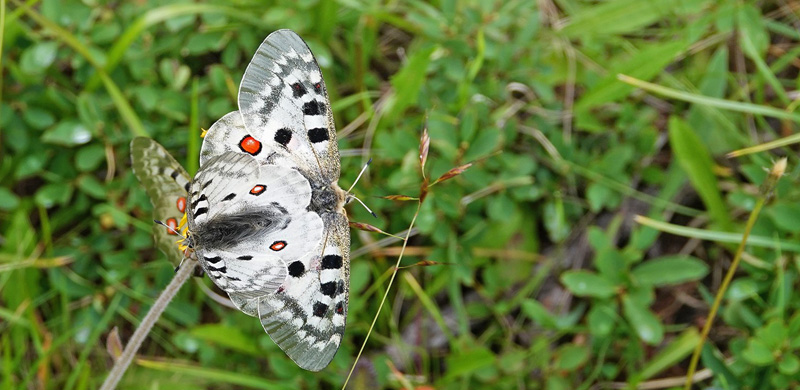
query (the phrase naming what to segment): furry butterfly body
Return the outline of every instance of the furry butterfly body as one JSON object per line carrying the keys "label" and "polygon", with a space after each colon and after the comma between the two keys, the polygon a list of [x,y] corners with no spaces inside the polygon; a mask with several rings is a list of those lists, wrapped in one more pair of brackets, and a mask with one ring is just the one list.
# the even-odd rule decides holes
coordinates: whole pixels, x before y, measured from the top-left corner
{"label": "furry butterfly body", "polygon": [[235,305],[246,314],[259,318],[266,332],[300,367],[317,372],[329,364],[342,341],[347,310],[349,266],[349,229],[344,207],[348,194],[337,185],[340,171],[339,155],[330,105],[320,69],[304,41],[292,31],[280,30],[269,35],[260,46],[244,73],[239,92],[239,110],[229,113],[215,123],[206,134],[201,150],[200,169],[189,186],[186,210],[189,234],[186,243],[194,250],[200,264],[215,284],[227,293]]}

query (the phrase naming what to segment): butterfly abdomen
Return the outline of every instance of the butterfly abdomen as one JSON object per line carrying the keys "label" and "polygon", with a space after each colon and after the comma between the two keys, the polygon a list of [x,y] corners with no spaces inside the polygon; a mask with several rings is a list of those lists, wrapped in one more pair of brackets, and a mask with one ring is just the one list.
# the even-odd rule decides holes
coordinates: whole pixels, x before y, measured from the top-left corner
{"label": "butterfly abdomen", "polygon": [[204,223],[191,232],[195,243],[200,243],[203,248],[226,249],[234,246],[239,243],[256,239],[270,233],[281,230],[286,228],[292,219],[286,212],[276,208],[253,211],[246,211],[230,215],[223,215],[212,219]]}

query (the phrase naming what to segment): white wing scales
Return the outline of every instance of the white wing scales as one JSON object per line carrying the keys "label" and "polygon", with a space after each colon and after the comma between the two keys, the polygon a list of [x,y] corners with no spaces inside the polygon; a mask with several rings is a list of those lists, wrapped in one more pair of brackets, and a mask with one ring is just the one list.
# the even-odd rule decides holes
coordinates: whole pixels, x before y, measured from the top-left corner
{"label": "white wing scales", "polygon": [[326,88],[319,67],[305,42],[293,32],[288,30],[279,30],[269,35],[260,46],[245,72],[240,86],[238,98],[240,111],[244,126],[254,137],[272,149],[286,148],[308,175],[318,175],[328,183],[335,182],[339,177],[340,165],[334,124]]}
{"label": "white wing scales", "polygon": [[[269,35],[260,46],[247,68],[239,89],[239,109],[224,116],[211,127],[204,138],[200,161],[201,168],[192,185],[189,221],[202,263],[215,283],[228,293],[233,303],[246,314],[259,317],[265,330],[278,345],[302,368],[317,371],[328,365],[340,345],[345,327],[349,286],[349,226],[342,206],[345,193],[336,184],[340,171],[339,155],[331,109],[321,71],[304,41],[292,31],[280,30]],[[203,232],[203,227],[222,222],[236,226],[226,231],[240,232],[224,239]],[[267,220],[271,227],[256,235],[243,234],[250,228],[240,227],[242,219],[251,223]],[[256,199],[247,195],[259,184],[264,184],[268,191]],[[273,244],[286,241],[279,251],[271,250]],[[225,246],[227,238],[237,244]]]}
{"label": "white wing scales", "polygon": [[267,294],[276,291],[285,282],[289,268],[284,258],[306,258],[322,240],[323,222],[317,214],[305,210],[303,203],[308,204],[311,192],[308,182],[299,172],[290,168],[269,165],[261,166],[250,155],[228,152],[209,160],[193,180],[189,197],[190,209],[188,221],[196,253],[205,270],[218,286],[229,293]]}
{"label": "white wing scales", "polygon": [[[311,263],[302,271],[289,276],[288,287],[285,291],[264,297],[259,302],[258,313],[264,328],[271,336],[299,366],[314,371],[318,371],[327,366],[337,350],[344,332],[347,313],[347,304],[349,289],[349,228],[346,217],[330,213],[337,221],[325,221],[331,223],[332,229],[315,253],[322,253],[311,258]],[[280,313],[291,312],[291,321],[284,318]]]}

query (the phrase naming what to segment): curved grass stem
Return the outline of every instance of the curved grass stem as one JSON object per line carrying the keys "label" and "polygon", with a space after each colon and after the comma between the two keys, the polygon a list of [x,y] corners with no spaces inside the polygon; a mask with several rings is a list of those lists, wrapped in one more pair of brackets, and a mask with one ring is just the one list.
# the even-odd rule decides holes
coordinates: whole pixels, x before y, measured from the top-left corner
{"label": "curved grass stem", "polygon": [[197,263],[191,260],[180,267],[168,285],[167,285],[136,329],[102,385],[100,390],[111,390],[115,389],[125,372],[126,372],[136,353],[158,319],[164,311],[169,303],[192,274]]}
{"label": "curved grass stem", "polygon": [[747,220],[743,234],[730,267],[725,276],[715,298],[701,333],[700,339],[695,348],[691,358],[689,368],[687,372],[684,390],[690,390],[693,383],[694,376],[699,360],[700,355],[724,296],[731,282],[740,262],[750,233],[766,201],[770,198],[779,178],[782,176],[786,168],[786,159],[784,158],[774,164],[767,178],[761,188],[760,195],[756,203]]}

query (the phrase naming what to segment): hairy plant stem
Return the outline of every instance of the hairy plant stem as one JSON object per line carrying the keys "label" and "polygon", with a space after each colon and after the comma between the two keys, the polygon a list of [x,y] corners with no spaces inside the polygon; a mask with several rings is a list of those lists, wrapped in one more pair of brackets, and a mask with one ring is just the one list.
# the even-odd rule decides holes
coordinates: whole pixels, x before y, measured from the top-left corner
{"label": "hairy plant stem", "polygon": [[100,389],[101,390],[114,390],[124,374],[130,365],[136,353],[156,322],[164,311],[169,303],[193,273],[196,263],[194,260],[187,259],[182,266],[178,269],[173,278],[162,292],[134,332]]}
{"label": "hairy plant stem", "polygon": [[783,174],[786,168],[786,159],[784,158],[775,163],[760,190],[760,195],[756,203],[747,220],[743,234],[730,267],[724,278],[720,287],[716,295],[712,306],[702,330],[700,339],[695,347],[686,376],[684,390],[690,390],[693,383],[694,375],[699,361],[700,355],[724,296],[731,282],[740,262],[749,236],[756,220],[767,200],[771,197],[778,180]]}

